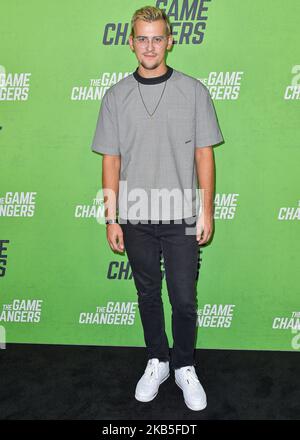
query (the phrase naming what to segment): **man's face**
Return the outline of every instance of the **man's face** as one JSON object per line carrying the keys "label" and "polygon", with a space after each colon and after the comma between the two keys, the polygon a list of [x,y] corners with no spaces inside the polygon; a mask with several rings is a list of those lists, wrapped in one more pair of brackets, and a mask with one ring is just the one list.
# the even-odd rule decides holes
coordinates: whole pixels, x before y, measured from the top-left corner
{"label": "man's face", "polygon": [[135,30],[135,37],[142,36],[149,37],[149,43],[145,47],[141,47],[138,42],[133,40],[132,36],[129,36],[129,43],[131,48],[135,53],[138,60],[143,67],[151,70],[155,69],[164,61],[166,50],[171,48],[173,39],[171,35],[163,41],[161,46],[156,46],[151,38],[151,37],[164,36],[166,37],[166,26],[164,20],[159,20],[152,22],[147,22],[143,20],[139,19],[135,22],[134,28]]}

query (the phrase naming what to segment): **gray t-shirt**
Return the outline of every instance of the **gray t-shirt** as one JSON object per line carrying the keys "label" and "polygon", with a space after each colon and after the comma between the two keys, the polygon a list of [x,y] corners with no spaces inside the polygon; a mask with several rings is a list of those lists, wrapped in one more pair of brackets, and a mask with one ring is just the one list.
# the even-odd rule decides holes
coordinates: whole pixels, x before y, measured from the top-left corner
{"label": "gray t-shirt", "polygon": [[188,218],[198,213],[199,196],[197,188],[197,175],[194,156],[195,148],[210,146],[220,143],[223,139],[209,92],[205,85],[195,78],[167,66],[168,70],[165,74],[154,78],[144,78],[138,74],[137,69],[131,74],[109,88],[104,95],[101,103],[95,132],[91,147],[93,151],[104,154],[121,156],[121,163],[118,206],[119,219],[134,220],[167,220]]}

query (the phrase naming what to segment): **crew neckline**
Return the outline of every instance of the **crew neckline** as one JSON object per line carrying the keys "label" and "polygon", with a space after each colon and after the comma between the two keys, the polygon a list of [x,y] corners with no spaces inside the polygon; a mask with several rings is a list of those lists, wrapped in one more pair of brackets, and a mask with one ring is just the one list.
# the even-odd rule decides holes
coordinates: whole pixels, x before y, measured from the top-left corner
{"label": "crew neckline", "polygon": [[167,71],[162,75],[155,77],[151,77],[147,78],[142,76],[138,73],[138,66],[136,69],[133,73],[134,78],[139,82],[143,84],[156,84],[161,83],[165,81],[170,78],[173,72],[173,68],[168,65],[166,65],[167,69]]}

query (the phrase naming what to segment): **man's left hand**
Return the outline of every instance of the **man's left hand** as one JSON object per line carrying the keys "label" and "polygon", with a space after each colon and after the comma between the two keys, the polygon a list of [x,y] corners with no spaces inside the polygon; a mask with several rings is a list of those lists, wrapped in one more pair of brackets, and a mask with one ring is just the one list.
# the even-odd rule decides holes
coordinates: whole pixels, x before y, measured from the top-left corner
{"label": "man's left hand", "polygon": [[199,245],[204,244],[209,240],[212,234],[213,230],[213,216],[212,214],[208,214],[202,213],[199,217],[197,221],[196,228],[196,241],[197,239]]}

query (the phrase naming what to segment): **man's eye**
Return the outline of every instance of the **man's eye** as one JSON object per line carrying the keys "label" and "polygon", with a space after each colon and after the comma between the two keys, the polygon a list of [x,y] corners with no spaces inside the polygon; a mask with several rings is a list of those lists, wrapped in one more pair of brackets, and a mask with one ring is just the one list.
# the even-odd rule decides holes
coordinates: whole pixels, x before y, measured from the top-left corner
{"label": "man's eye", "polygon": [[145,41],[145,37],[141,37],[140,36],[139,41],[144,42]]}
{"label": "man's eye", "polygon": [[160,37],[156,37],[155,39],[157,43],[160,43],[162,40],[162,38]]}

